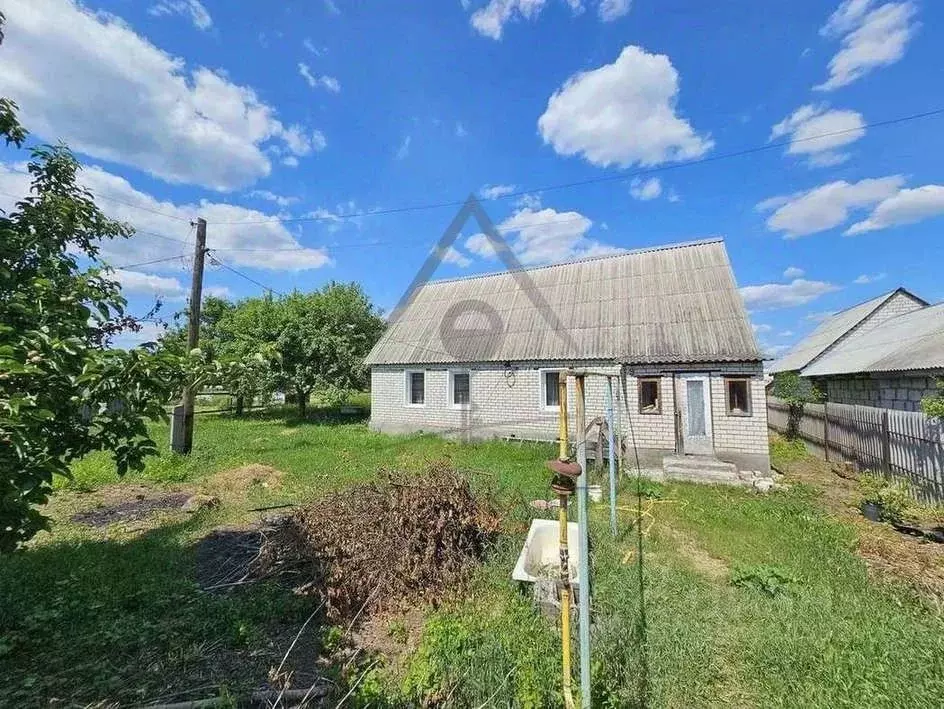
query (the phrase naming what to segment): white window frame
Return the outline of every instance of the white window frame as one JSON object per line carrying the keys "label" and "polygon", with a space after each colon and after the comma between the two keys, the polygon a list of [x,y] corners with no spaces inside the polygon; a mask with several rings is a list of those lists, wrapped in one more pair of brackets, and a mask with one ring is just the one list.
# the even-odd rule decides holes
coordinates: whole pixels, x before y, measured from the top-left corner
{"label": "white window frame", "polygon": [[[448,389],[447,394],[447,400],[453,409],[465,410],[471,408],[472,398],[472,387],[471,370],[467,369],[451,369],[448,371],[447,384]],[[454,376],[457,374],[464,374],[468,375],[469,383],[469,403],[456,403],[454,397],[455,392],[454,385]]]}
{"label": "white window frame", "polygon": [[556,412],[561,408],[558,406],[548,406],[546,403],[547,399],[546,394],[546,373],[556,373],[560,376],[564,374],[566,370],[555,368],[541,368],[538,369],[540,381],[539,392],[539,406],[541,410],[551,412],[551,411]]}
{"label": "white window frame", "polygon": [[[404,406],[412,408],[422,408],[426,406],[427,397],[426,393],[428,389],[428,374],[427,370],[421,369],[408,369],[404,371]],[[411,375],[417,373],[423,374],[424,388],[423,404],[412,403]]]}

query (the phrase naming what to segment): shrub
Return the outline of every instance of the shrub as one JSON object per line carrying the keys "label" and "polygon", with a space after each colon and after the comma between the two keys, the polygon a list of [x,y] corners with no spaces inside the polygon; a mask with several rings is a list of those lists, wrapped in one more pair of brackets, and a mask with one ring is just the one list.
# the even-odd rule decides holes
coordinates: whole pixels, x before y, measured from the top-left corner
{"label": "shrub", "polygon": [[863,502],[878,505],[881,509],[881,515],[883,520],[891,522],[899,522],[909,515],[914,504],[910,494],[910,489],[907,483],[903,481],[890,481],[878,474],[867,472],[860,476],[860,487],[863,494]]}
{"label": "shrub", "polygon": [[770,597],[774,597],[789,594],[790,584],[796,583],[796,579],[776,567],[768,565],[754,565],[756,566],[737,567],[732,571],[731,584],[737,587],[750,589]]}

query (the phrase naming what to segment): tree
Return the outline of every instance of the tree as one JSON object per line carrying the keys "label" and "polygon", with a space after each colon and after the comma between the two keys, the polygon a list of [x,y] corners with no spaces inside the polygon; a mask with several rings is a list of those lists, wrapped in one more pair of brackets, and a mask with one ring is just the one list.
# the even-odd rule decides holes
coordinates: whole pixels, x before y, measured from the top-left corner
{"label": "tree", "polygon": [[279,334],[275,344],[279,357],[276,364],[277,380],[296,395],[300,416],[305,417],[307,403],[312,392],[317,389],[334,402],[340,402],[352,391],[363,389],[367,383],[367,371],[363,361],[383,331],[385,322],[357,283],[344,284],[331,282],[318,291],[307,294],[292,294],[279,302]]}
{"label": "tree", "polygon": [[[9,215],[0,211],[0,552],[9,552],[47,525],[37,507],[47,501],[55,474],[69,476],[69,463],[95,450],[112,451],[119,474],[142,467],[144,457],[156,450],[147,433],[146,421],[164,416],[163,405],[178,387],[184,370],[180,358],[139,349],[128,352],[108,349],[105,344],[125,315],[119,284],[109,278],[98,259],[101,240],[127,238],[132,232],[128,226],[109,219],[97,208],[90,193],[77,185],[79,164],[63,145],[34,148],[28,168],[31,180],[30,194],[17,203]],[[26,135],[16,118],[16,104],[0,99],[0,132],[8,142],[21,147]]]}
{"label": "tree", "polygon": [[921,408],[926,415],[936,418],[944,419],[944,379],[939,379],[937,382],[938,393],[924,398],[921,402]]}
{"label": "tree", "polygon": [[787,438],[794,439],[799,435],[799,424],[802,418],[805,404],[821,402],[824,397],[821,391],[808,380],[800,377],[797,372],[781,372],[775,374],[772,390],[772,395],[788,404],[788,413]]}

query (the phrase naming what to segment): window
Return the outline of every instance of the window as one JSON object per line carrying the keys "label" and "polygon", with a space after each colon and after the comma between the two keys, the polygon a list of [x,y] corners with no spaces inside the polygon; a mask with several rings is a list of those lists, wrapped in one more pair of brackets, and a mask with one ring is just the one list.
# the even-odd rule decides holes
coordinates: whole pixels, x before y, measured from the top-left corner
{"label": "window", "polygon": [[638,389],[639,411],[642,414],[661,414],[661,382],[659,378],[640,378],[638,381]]}
{"label": "window", "polygon": [[727,414],[733,416],[748,416],[752,415],[750,390],[750,379],[746,378],[727,378],[726,385]]}
{"label": "window", "polygon": [[560,374],[558,371],[546,370],[541,370],[541,378],[542,388],[541,399],[543,407],[547,409],[559,409],[559,390]]}
{"label": "window", "polygon": [[468,408],[470,404],[470,372],[466,371],[450,371],[449,377],[450,395],[450,402],[453,407],[458,408]]}
{"label": "window", "polygon": [[425,372],[421,371],[406,371],[406,405],[411,406],[425,406]]}

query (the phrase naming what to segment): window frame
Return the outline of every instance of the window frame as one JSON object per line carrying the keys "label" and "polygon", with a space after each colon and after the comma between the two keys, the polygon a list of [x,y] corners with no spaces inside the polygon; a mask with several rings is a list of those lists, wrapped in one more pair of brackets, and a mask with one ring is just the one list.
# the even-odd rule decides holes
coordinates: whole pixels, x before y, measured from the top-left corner
{"label": "window frame", "polygon": [[[427,382],[427,370],[423,369],[406,369],[404,372],[404,406],[412,408],[421,408],[426,406],[427,396],[426,398]],[[423,374],[423,403],[412,403],[412,374]]]}
{"label": "window frame", "polygon": [[[637,410],[640,415],[662,415],[662,378],[659,376],[641,376],[637,378]],[[652,410],[644,410],[642,403],[642,391],[643,383],[654,382],[656,385],[656,407]]]}
{"label": "window frame", "polygon": [[559,385],[559,378],[566,370],[555,368],[538,368],[540,380],[539,393],[540,398],[539,403],[541,410],[549,412],[558,412],[560,409],[560,405],[553,406],[547,405],[547,396],[546,375],[549,373],[556,373],[558,376],[558,387]]}
{"label": "window frame", "polygon": [[[471,369],[449,369],[447,379],[447,399],[452,409],[465,410],[471,408],[472,402]],[[457,403],[455,400],[455,392],[454,379],[456,374],[464,374],[468,376],[469,387],[468,388],[469,399],[468,403]]]}
{"label": "window frame", "polygon": [[[726,415],[734,417],[749,417],[753,416],[753,407],[751,387],[752,381],[752,377],[746,376],[724,376],[725,395]],[[747,411],[736,411],[732,408],[730,384],[734,382],[743,382],[745,386],[745,391],[747,407]]]}

